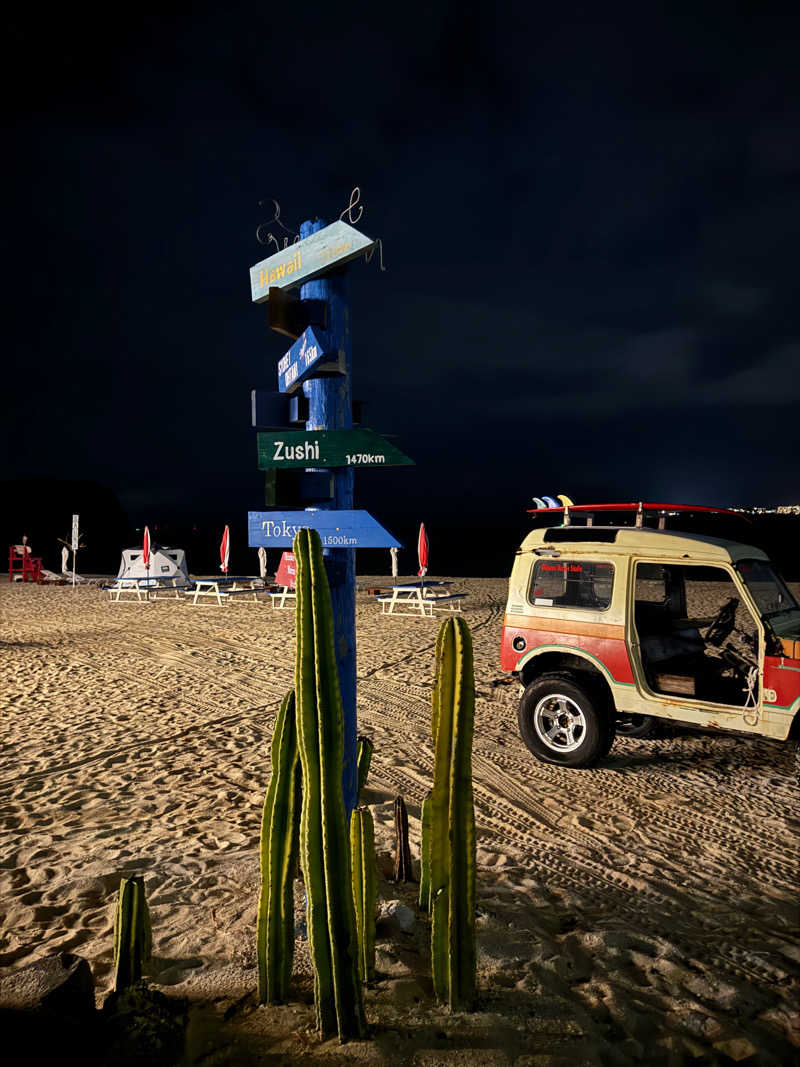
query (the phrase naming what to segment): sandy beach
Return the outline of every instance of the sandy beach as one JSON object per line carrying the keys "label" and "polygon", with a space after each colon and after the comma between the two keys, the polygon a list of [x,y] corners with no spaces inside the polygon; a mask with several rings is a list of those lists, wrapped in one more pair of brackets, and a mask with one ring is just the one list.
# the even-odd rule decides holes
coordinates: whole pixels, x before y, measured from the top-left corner
{"label": "sandy beach", "polygon": [[[297,939],[294,999],[281,1009],[255,1003],[255,912],[259,882],[258,841],[273,721],[281,699],[293,684],[294,614],[241,598],[223,608],[172,601],[112,605],[100,589],[0,584],[1,733],[0,978],[42,956],[67,949],[88,959],[95,977],[98,1007],[110,989],[113,909],[121,876],[144,874],[154,925],[150,984],[191,1004],[187,1063],[303,1063],[532,1065],[734,1063],[783,1065],[800,1062],[800,912],[800,798],[792,745],[670,727],[656,740],[619,739],[597,770],[565,770],[535,762],[516,731],[517,689],[497,665],[507,582],[499,579],[457,579],[474,642],[477,691],[474,776],[478,845],[478,1012],[451,1016],[434,1005],[427,958],[427,927],[419,916],[408,934],[387,918],[378,925],[377,979],[365,996],[374,1040],[342,1046],[316,1038],[306,942]],[[418,857],[420,804],[432,781],[430,703],[439,619],[385,617],[365,591],[357,595],[359,728],[376,746],[365,799],[374,814],[380,868],[379,901],[414,905],[416,888],[388,881],[394,849],[393,800],[402,793],[408,807],[413,855]]]}

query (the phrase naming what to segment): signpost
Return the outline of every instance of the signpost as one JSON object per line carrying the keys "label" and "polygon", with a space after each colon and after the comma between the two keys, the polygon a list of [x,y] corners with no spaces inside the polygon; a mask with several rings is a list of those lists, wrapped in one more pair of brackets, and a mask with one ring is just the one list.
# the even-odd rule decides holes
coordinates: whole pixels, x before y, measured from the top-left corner
{"label": "signpost", "polygon": [[[344,718],[342,782],[346,809],[352,811],[357,801],[356,724],[355,555],[356,547],[400,548],[399,542],[365,511],[353,510],[354,466],[407,465],[411,460],[370,430],[354,430],[351,388],[351,337],[345,265],[375,247],[376,242],[341,220],[326,226],[320,219],[302,223],[299,240],[249,269],[253,303],[269,301],[271,326],[289,336],[299,336],[277,365],[279,394],[289,394],[291,423],[300,410],[295,401],[307,400],[306,431],[282,430],[283,422],[275,423],[274,404],[269,412],[258,410],[254,397],[252,422],[274,432],[258,434],[259,468],[275,471],[277,489],[282,468],[304,468],[300,478],[307,491],[298,495],[305,500],[321,490],[310,483],[328,473],[331,492],[305,511],[269,511],[248,513],[250,547],[291,547],[297,529],[312,528],[320,533],[331,596],[334,624],[334,643]],[[285,292],[299,286],[299,302]]]}
{"label": "signpost", "polygon": [[[370,250],[376,244],[373,240],[343,221],[339,220],[325,227],[313,223],[303,223],[300,240],[250,268],[252,301],[258,303],[268,299],[270,287],[277,287],[283,290],[308,282],[321,275],[343,266],[348,262]],[[318,294],[301,294],[301,299],[314,299]]]}
{"label": "signpost", "polygon": [[339,354],[331,349],[330,343],[321,331],[315,331],[313,327],[308,327],[291,347],[278,364],[278,385],[280,393],[290,393],[295,391],[312,372],[316,375],[322,372],[340,374],[344,373]]}
{"label": "signpost", "polygon": [[314,529],[319,533],[323,548],[382,548],[401,547],[399,542],[374,519],[367,511],[350,509],[344,510],[321,510],[254,512],[248,512],[248,542],[250,547],[291,547],[295,536],[302,528]]}
{"label": "signpost", "polygon": [[71,546],[73,555],[73,567],[72,580],[73,590],[75,589],[76,581],[76,558],[79,545],[79,514],[72,514]]}
{"label": "signpost", "polygon": [[370,429],[359,429],[306,431],[285,431],[274,433],[261,433],[257,435],[259,469],[302,467],[357,467],[413,465],[414,461]]}

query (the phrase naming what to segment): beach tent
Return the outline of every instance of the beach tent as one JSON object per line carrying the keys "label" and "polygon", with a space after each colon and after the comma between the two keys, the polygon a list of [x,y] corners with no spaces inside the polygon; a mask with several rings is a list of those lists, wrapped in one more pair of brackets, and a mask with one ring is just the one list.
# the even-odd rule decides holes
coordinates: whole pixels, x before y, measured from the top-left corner
{"label": "beach tent", "polygon": [[149,572],[145,566],[142,545],[123,550],[117,578],[177,578],[181,584],[190,582],[186,561],[185,550],[152,544],[150,550]]}

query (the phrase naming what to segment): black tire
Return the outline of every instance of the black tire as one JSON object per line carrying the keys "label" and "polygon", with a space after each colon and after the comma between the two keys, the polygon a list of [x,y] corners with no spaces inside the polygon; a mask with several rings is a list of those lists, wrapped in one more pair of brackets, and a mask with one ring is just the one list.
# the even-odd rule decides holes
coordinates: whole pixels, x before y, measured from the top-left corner
{"label": "black tire", "polygon": [[523,741],[536,758],[543,762],[573,768],[591,767],[612,746],[614,735],[614,726],[601,700],[586,687],[578,684],[573,675],[562,673],[543,674],[527,686],[521,698],[518,713],[519,728]]}
{"label": "black tire", "polygon": [[604,756],[609,753],[615,741],[617,730],[617,721],[613,710],[603,715],[603,724],[605,728],[605,740],[601,749],[600,755]]}
{"label": "black tire", "polygon": [[656,737],[658,726],[658,719],[653,716],[634,714],[618,715],[616,719],[616,732],[619,736],[642,739]]}

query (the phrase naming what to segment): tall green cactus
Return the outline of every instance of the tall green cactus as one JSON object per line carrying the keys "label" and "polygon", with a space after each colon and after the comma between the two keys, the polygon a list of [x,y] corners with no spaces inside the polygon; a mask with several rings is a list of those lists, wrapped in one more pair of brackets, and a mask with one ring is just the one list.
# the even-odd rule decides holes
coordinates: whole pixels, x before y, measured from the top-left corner
{"label": "tall green cactus", "polygon": [[294,953],[294,917],[293,884],[296,875],[299,846],[300,781],[294,690],[286,694],[277,715],[273,734],[271,754],[272,773],[263,808],[260,845],[261,887],[257,923],[258,993],[259,1003],[284,1003],[288,996]]}
{"label": "tall green cactus", "polygon": [[352,881],[358,943],[358,971],[361,982],[369,982],[375,978],[375,914],[377,894],[377,869],[374,838],[374,824],[371,812],[368,807],[356,807],[352,813],[350,823],[350,845],[352,865]]}
{"label": "tall green cactus", "polygon": [[114,920],[114,937],[113,958],[115,965],[114,989],[118,994],[141,979],[143,964],[151,958],[152,938],[149,911],[145,897],[144,878],[139,875],[123,879],[120,884]]}
{"label": "tall green cactus", "polygon": [[433,728],[435,748],[434,784],[430,800],[430,895],[432,918],[432,958],[434,989],[437,999],[448,1003],[451,1010],[470,1010],[475,994],[475,827],[472,784],[471,756],[474,720],[474,681],[472,643],[468,626],[462,618],[451,618],[442,625],[437,643],[437,666],[433,697]]}
{"label": "tall green cactus", "polygon": [[334,630],[330,595],[319,534],[304,527],[297,534],[292,548],[297,561],[296,686],[298,741],[302,775],[302,800],[300,838],[301,860],[306,886],[309,945],[314,969],[314,990],[318,1030],[326,1037],[338,1030],[340,1041],[363,1037],[366,1031],[363,997],[356,964],[358,949],[352,891],[349,837],[342,785],[343,747],[343,714],[334,647]]}
{"label": "tall green cactus", "polygon": [[374,748],[372,741],[367,736],[358,736],[357,741],[357,797],[360,795],[366,784]]}
{"label": "tall green cactus", "polygon": [[[420,860],[420,887],[419,904],[420,908],[430,913],[432,907],[431,886],[432,817],[432,791],[429,791],[423,800],[420,813],[421,827]],[[435,689],[432,704],[432,737],[435,759],[438,728],[438,702]],[[443,624],[439,631],[435,646],[435,658],[438,672],[442,657],[442,651],[446,628]]]}

